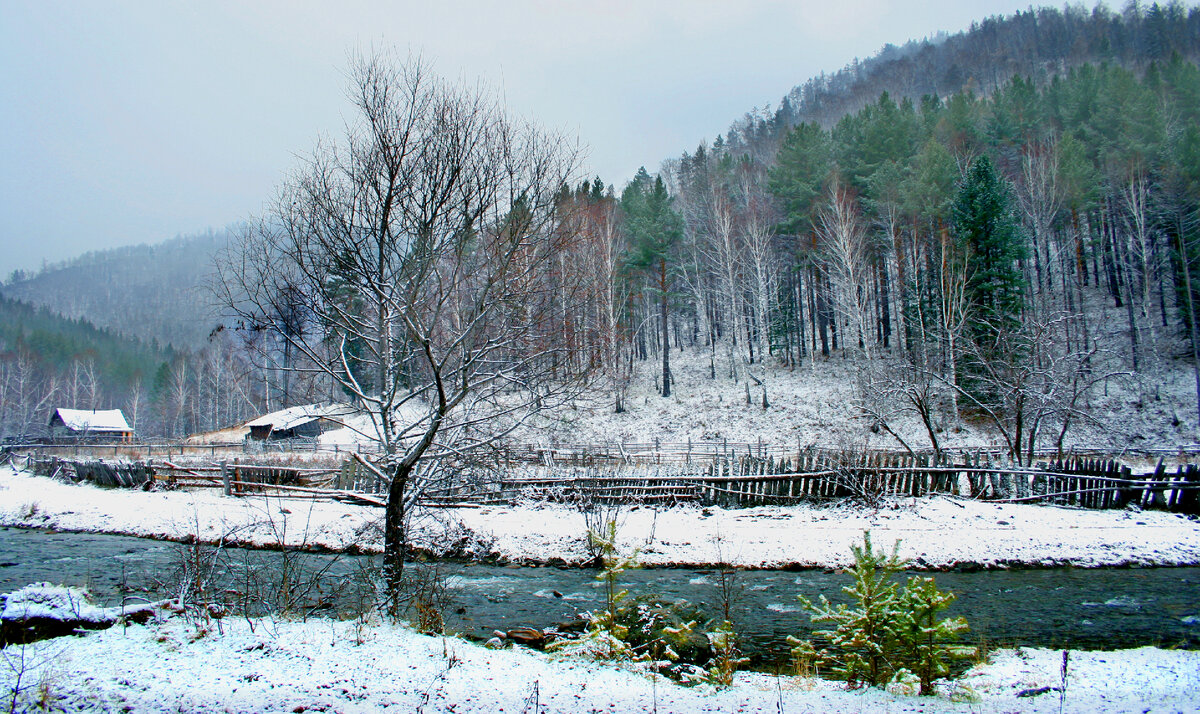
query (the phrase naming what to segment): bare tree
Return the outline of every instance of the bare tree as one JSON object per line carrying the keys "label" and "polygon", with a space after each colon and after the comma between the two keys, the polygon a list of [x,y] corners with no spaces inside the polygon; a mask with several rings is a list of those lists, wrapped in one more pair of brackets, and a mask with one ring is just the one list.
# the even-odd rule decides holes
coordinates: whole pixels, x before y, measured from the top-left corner
{"label": "bare tree", "polygon": [[955,390],[991,422],[1004,440],[1014,463],[1032,465],[1038,440],[1047,426],[1058,425],[1056,446],[1061,450],[1067,432],[1074,421],[1092,418],[1080,405],[1094,387],[1121,373],[1096,371],[1093,367],[1099,348],[1095,342],[1079,342],[1069,347],[1055,335],[1074,317],[1063,312],[1040,319],[1028,318],[1016,329],[993,329],[988,344],[968,340],[967,356],[973,367],[971,385],[952,385]]}
{"label": "bare tree", "polygon": [[872,282],[870,278],[870,247],[865,224],[862,220],[855,201],[846,187],[839,182],[834,182],[830,189],[827,203],[819,212],[823,264],[832,284],[836,312],[851,327],[865,357],[872,358],[870,320],[873,297]]}
{"label": "bare tree", "polygon": [[[955,244],[947,234],[943,234],[940,241],[939,279],[940,283],[939,295],[940,299],[939,310],[940,325],[945,347],[943,364],[945,379],[950,388],[949,392],[951,403],[950,413],[952,419],[959,419],[957,394],[959,357],[962,351],[961,340],[971,307],[966,296],[966,290],[970,251],[968,246]],[[928,354],[921,354],[927,363],[923,366],[928,366]]]}
{"label": "bare tree", "polygon": [[[314,370],[335,383],[366,416],[383,453],[380,463],[368,465],[389,483],[385,516],[384,569],[392,612],[398,605],[411,510],[449,458],[502,437],[534,410],[570,395],[577,381],[550,377],[563,350],[550,317],[576,289],[550,280],[557,190],[573,180],[579,152],[563,138],[506,117],[500,101],[485,89],[449,83],[433,75],[420,58],[397,62],[384,54],[352,61],[350,96],[357,114],[341,143],[323,141],[301,169],[285,181],[270,214],[248,231],[240,248],[221,263],[217,288],[234,316],[246,325],[275,333],[290,344],[293,371]],[[284,312],[293,324],[278,322]]]}
{"label": "bare tree", "polygon": [[749,290],[757,329],[755,333],[759,362],[764,363],[770,350],[770,314],[771,302],[776,290],[776,277],[774,255],[772,247],[778,217],[769,195],[763,188],[762,168],[744,160],[739,167],[739,192],[742,205],[742,219],[741,224],[749,277]]}
{"label": "bare tree", "polygon": [[1051,227],[1061,208],[1063,200],[1059,177],[1059,156],[1057,140],[1048,139],[1043,141],[1034,141],[1025,146],[1021,153],[1021,171],[1017,194],[1032,242],[1032,254],[1035,273],[1033,283],[1033,303],[1043,314],[1049,311],[1048,305],[1053,263],[1050,253],[1053,243]]}

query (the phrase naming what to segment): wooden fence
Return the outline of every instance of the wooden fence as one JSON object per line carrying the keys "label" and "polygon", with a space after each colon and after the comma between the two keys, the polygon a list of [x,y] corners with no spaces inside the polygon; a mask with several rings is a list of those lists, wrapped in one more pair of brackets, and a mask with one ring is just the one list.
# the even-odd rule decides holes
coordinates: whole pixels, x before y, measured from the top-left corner
{"label": "wooden fence", "polygon": [[528,499],[575,503],[602,502],[663,503],[697,502],[731,507],[851,499],[874,502],[884,498],[936,494],[1001,502],[1042,502],[1086,508],[1122,508],[1130,504],[1194,514],[1200,513],[1200,470],[1194,465],[1180,466],[1170,472],[1161,461],[1153,473],[1133,475],[1131,468],[1113,460],[1074,458],[1025,469],[967,457],[956,463],[935,463],[931,455],[829,453],[803,454],[797,459],[746,457],[727,460],[719,459],[700,470],[672,463],[653,469],[628,464],[610,468],[540,467],[537,473],[499,479],[492,484],[471,484],[429,491],[427,502],[444,505],[455,503],[499,504]]}
{"label": "wooden fence", "polygon": [[[1039,464],[1039,468],[1022,468],[995,462],[990,456],[966,456],[953,463],[936,462],[931,454],[811,451],[784,458],[752,456],[709,459],[707,463],[665,463],[652,466],[629,463],[584,466],[522,465],[498,469],[488,477],[424,492],[424,503],[435,506],[498,504],[529,500],[546,500],[578,504],[619,502],[661,504],[694,502],[732,507],[852,499],[873,503],[887,497],[917,497],[934,494],[1001,502],[1040,502],[1094,509],[1121,508],[1131,505],[1200,515],[1200,468],[1192,464],[1169,469],[1161,458],[1153,471],[1135,475],[1130,467],[1114,460],[1074,458]],[[115,487],[148,487],[154,481],[169,486],[221,486],[228,495],[267,493],[297,497],[332,498],[380,506],[387,486],[373,471],[350,459],[339,469],[305,469],[266,465],[234,464],[183,466],[170,462],[106,462],[30,456],[27,464],[36,474],[65,476]]]}
{"label": "wooden fence", "polygon": [[[655,440],[643,442],[576,443],[569,442],[529,443],[508,443],[494,446],[491,460],[500,465],[598,466],[625,464],[658,465],[681,464],[703,464],[716,460],[732,460],[745,457],[799,460],[804,455],[833,458],[842,451],[802,443],[734,442],[726,440],[687,441],[675,442]],[[178,457],[243,458],[248,454],[313,453],[337,456],[353,454],[377,455],[378,444],[324,444],[314,439],[299,438],[285,441],[243,441],[205,444],[173,441],[132,444],[69,444],[35,443],[2,445],[0,450],[11,452],[33,452],[43,455],[123,459],[129,460]],[[1035,459],[1050,460],[1154,458],[1163,457],[1184,462],[1200,454],[1200,444],[1185,444],[1173,447],[1116,449],[1104,446],[1072,446],[1064,455],[1053,449],[1039,449],[1034,452]],[[999,461],[1006,458],[1007,450],[1000,446],[943,449],[944,458]],[[872,448],[872,454],[909,456],[906,450]],[[933,453],[917,451],[917,457],[930,457]]]}

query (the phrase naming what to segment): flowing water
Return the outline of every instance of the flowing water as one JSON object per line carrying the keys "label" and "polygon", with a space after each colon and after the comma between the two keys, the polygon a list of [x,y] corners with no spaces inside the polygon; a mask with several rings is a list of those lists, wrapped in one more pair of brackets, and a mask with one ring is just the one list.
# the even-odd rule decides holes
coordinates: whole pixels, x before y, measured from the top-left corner
{"label": "flowing water", "polygon": [[[934,574],[940,588],[958,595],[949,613],[965,615],[971,626],[968,642],[982,638],[994,644],[1089,649],[1122,648],[1149,645],[1200,647],[1200,567],[1129,569],[1046,569]],[[114,604],[131,595],[152,599],[174,595],[184,563],[209,550],[132,537],[0,528],[0,593],[37,581],[87,586],[103,604]],[[435,566],[447,584],[445,617],[447,628],[475,638],[520,625],[543,627],[571,620],[600,605],[603,597],[592,569],[442,563],[413,566],[414,573],[427,575]],[[276,589],[286,568],[293,587],[302,590],[304,609],[346,612],[362,602],[361,574],[380,561],[366,556],[340,556],[227,549],[216,559],[210,589],[234,601],[252,591],[261,603],[264,590]],[[845,601],[840,589],[851,581],[849,575],[818,571],[736,571],[733,617],[746,651],[762,663],[786,657],[788,635],[802,635],[812,629],[809,617],[800,606],[796,595]],[[620,584],[634,595],[652,593],[693,603],[715,616],[719,614],[718,573],[705,569],[674,568],[631,570],[622,575]],[[318,570],[322,575],[318,587],[303,589]]]}

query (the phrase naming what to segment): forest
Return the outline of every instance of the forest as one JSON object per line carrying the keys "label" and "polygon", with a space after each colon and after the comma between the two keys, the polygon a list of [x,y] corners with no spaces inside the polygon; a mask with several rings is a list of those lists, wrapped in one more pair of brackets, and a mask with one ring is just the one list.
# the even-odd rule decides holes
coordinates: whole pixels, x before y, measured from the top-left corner
{"label": "forest", "polygon": [[[622,412],[634,369],[651,363],[660,395],[671,395],[673,349],[707,354],[711,378],[759,383],[766,369],[795,370],[820,360],[843,360],[857,367],[859,403],[875,431],[892,434],[900,447],[940,449],[946,427],[963,418],[984,421],[1016,461],[1029,461],[1035,448],[1062,444],[1071,428],[1092,419],[1087,396],[1112,380],[1196,364],[1195,304],[1200,298],[1200,236],[1196,236],[1200,176],[1200,12],[1180,5],[1128,5],[1122,12],[1042,9],[983,21],[966,32],[884,49],[877,56],[796,87],[775,111],[753,110],[722,135],[618,188],[597,177],[560,188],[552,221],[539,225],[539,246],[554,255],[538,275],[540,334],[555,342],[553,372],[560,377],[587,375],[612,392],[611,409]],[[164,437],[220,427],[290,402],[339,396],[326,381],[293,379],[287,340],[227,319],[222,327],[195,296],[162,311],[164,317],[210,338],[166,351],[136,377],[113,373],[102,390],[106,407],[154,404],[138,433]],[[21,398],[6,399],[5,434],[26,434],[50,402],[83,403],[70,375],[89,366],[88,349],[59,350],[56,356],[29,348],[29,337],[2,336],[4,390]],[[3,292],[42,302],[61,291],[28,289],[34,281],[58,274],[50,269],[41,276],[13,276]],[[128,308],[91,302],[90,320],[131,332]],[[918,444],[892,428],[897,418],[921,421],[928,440]]]}
{"label": "forest", "polygon": [[[990,420],[1016,456],[1050,429],[1060,442],[1090,387],[1118,372],[1150,373],[1181,356],[1195,360],[1196,241],[1200,76],[1195,65],[1177,58],[1138,71],[1110,65],[1083,65],[1041,86],[1017,76],[984,98],[971,92],[896,101],[887,94],[830,127],[801,122],[773,146],[720,140],[666,164],[656,180],[643,173],[618,198],[586,184],[571,194],[588,224],[580,235],[599,236],[597,254],[626,256],[623,261],[598,260],[614,284],[623,284],[630,325],[659,324],[625,334],[635,356],[661,352],[662,345],[707,345],[712,351],[714,377],[773,359],[790,366],[833,356],[861,361],[873,395],[892,395],[927,424],[931,448],[938,448],[934,411],[977,411]],[[1098,319],[1104,304],[1121,314],[1122,344],[1117,344],[1114,321]],[[877,406],[877,425],[886,431],[889,405]],[[664,356],[663,393],[669,389],[669,367]]]}

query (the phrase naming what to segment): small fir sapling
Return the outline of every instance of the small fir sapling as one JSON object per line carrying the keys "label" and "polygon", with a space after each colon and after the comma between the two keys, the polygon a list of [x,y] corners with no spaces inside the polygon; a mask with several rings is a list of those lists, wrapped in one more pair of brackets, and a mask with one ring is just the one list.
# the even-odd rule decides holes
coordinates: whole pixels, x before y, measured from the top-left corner
{"label": "small fir sapling", "polygon": [[589,537],[599,548],[602,568],[596,578],[603,586],[606,608],[590,615],[588,627],[579,639],[555,641],[546,649],[568,656],[581,656],[597,660],[636,663],[679,678],[686,678],[692,668],[686,664],[676,671],[675,664],[681,660],[681,653],[694,660],[697,650],[697,639],[703,643],[703,636],[696,632],[698,617],[695,611],[684,603],[669,602],[653,596],[630,598],[628,591],[620,587],[619,578],[626,570],[638,567],[637,549],[622,553],[616,545],[618,525],[615,519],[606,522],[602,532],[590,532]]}
{"label": "small fir sapling", "polygon": [[898,555],[899,541],[895,544],[890,554],[873,548],[868,531],[864,533],[864,546],[851,546],[856,564],[848,571],[854,578],[854,585],[842,589],[854,599],[854,605],[841,604],[834,606],[823,595],[817,605],[803,595],[799,597],[802,604],[810,612],[813,622],[832,623],[834,629],[817,631],[815,635],[830,642],[830,648],[817,650],[811,642],[789,637],[795,658],[814,660],[829,667],[832,674],[853,686],[864,684],[875,686],[885,683],[891,674],[888,659],[897,611],[898,589],[891,576],[901,571],[906,563]]}
{"label": "small fir sapling", "polygon": [[721,607],[721,623],[705,634],[711,655],[708,665],[706,681],[717,686],[730,686],[738,669],[750,660],[742,656],[738,643],[738,639],[732,613],[734,602],[741,591],[736,570],[726,562],[724,555],[724,538],[719,532],[713,539],[717,554],[716,586],[718,599]]}
{"label": "small fir sapling", "polygon": [[823,595],[818,605],[801,595],[800,600],[815,622],[831,623],[834,628],[813,632],[816,637],[829,642],[829,646],[818,649],[811,641],[789,637],[797,665],[825,666],[834,677],[845,680],[850,686],[881,686],[897,678],[905,680],[916,677],[922,694],[933,694],[933,680],[949,673],[951,660],[970,656],[970,649],[950,645],[968,626],[963,617],[938,619],[955,597],[939,591],[933,579],[913,576],[901,590],[893,578],[904,569],[907,561],[899,556],[899,540],[889,552],[874,549],[869,532],[865,530],[863,546],[851,546],[856,564],[848,571],[855,583],[842,589],[852,599],[852,603],[834,606]]}
{"label": "small fir sapling", "polygon": [[705,633],[708,641],[711,653],[706,680],[711,684],[727,687],[732,685],[736,673],[739,668],[747,663],[749,659],[741,656],[741,651],[737,645],[737,636],[731,621],[725,620],[715,628]]}
{"label": "small fir sapling", "polygon": [[569,654],[582,654],[598,660],[635,660],[639,659],[626,642],[629,632],[628,627],[620,622],[619,607],[628,595],[628,591],[619,587],[619,576],[628,569],[637,567],[636,549],[626,554],[619,551],[616,544],[618,524],[614,518],[604,523],[602,532],[589,530],[588,539],[597,549],[602,566],[601,572],[595,578],[603,584],[605,600],[605,610],[591,614],[587,630],[579,640],[563,640],[552,644],[548,649]]}
{"label": "small fir sapling", "polygon": [[899,618],[895,630],[901,655],[911,672],[919,678],[921,694],[934,694],[933,681],[950,673],[950,661],[968,655],[968,650],[947,646],[969,628],[963,616],[939,619],[940,614],[955,600],[955,594],[939,591],[933,578],[912,576],[901,593]]}

